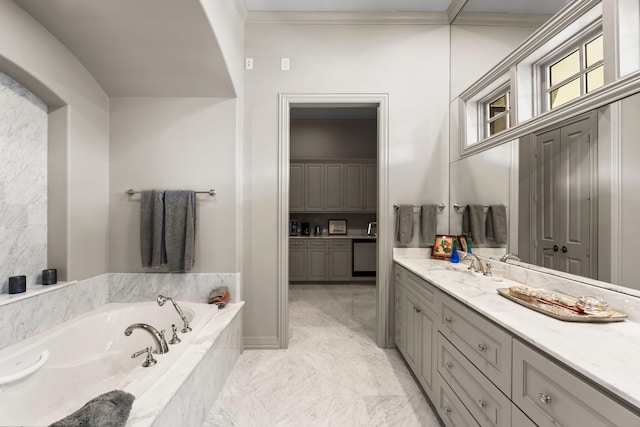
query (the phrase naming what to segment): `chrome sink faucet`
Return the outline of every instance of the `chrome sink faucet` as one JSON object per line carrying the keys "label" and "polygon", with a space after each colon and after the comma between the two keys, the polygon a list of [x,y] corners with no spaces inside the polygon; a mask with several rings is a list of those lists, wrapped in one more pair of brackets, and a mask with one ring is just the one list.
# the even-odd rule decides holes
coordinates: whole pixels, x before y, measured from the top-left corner
{"label": "chrome sink faucet", "polygon": [[125,336],[130,336],[134,329],[141,329],[145,331],[150,334],[155,344],[156,348],[153,353],[160,354],[164,354],[168,352],[169,348],[165,339],[164,334],[164,330],[160,332],[152,326],[144,323],[135,323],[130,325],[126,328],[124,332]]}
{"label": "chrome sink faucet", "polygon": [[485,267],[480,258],[476,255],[472,253],[466,253],[462,259],[463,260],[471,259],[471,262],[468,268],[469,270],[473,270],[477,272],[481,272],[484,276],[492,276],[491,269],[491,265],[487,262]]}
{"label": "chrome sink faucet", "polygon": [[188,321],[179,305],[170,297],[166,297],[162,295],[157,295],[157,302],[159,306],[163,306],[167,300],[171,301],[175,309],[180,316],[183,322],[183,329],[180,331],[183,333],[187,333],[192,331]]}

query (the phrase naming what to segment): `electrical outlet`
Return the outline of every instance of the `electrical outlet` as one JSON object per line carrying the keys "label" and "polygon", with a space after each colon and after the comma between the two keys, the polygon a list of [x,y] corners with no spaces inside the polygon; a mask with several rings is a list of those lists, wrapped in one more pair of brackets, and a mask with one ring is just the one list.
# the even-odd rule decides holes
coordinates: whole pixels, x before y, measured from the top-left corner
{"label": "electrical outlet", "polygon": [[248,70],[253,70],[254,64],[253,58],[247,57],[245,60],[245,69]]}
{"label": "electrical outlet", "polygon": [[290,69],[290,58],[281,58],[281,70],[284,71],[289,71]]}

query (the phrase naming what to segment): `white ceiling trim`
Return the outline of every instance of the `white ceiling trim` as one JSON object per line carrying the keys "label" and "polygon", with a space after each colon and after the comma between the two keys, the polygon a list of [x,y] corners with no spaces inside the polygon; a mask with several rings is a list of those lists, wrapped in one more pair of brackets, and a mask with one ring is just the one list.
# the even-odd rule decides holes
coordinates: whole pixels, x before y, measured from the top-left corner
{"label": "white ceiling trim", "polygon": [[455,19],[452,25],[466,25],[489,26],[533,27],[539,27],[547,22],[554,15],[526,14],[494,13],[462,12]]}
{"label": "white ceiling trim", "polygon": [[246,22],[254,24],[308,24],[325,25],[329,24],[340,25],[373,25],[447,25],[449,22],[446,12],[300,12],[278,11],[273,12],[253,11],[249,11]]}
{"label": "white ceiling trim", "polygon": [[235,0],[235,4],[243,22],[245,22],[247,18],[249,11],[248,7],[245,0]]}

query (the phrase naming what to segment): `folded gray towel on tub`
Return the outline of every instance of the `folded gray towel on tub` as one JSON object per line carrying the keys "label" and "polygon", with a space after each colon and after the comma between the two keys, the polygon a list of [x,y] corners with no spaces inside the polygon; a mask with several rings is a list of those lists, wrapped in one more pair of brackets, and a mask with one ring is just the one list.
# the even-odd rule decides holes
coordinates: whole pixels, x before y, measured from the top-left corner
{"label": "folded gray towel on tub", "polygon": [[399,205],[397,212],[396,223],[396,234],[398,242],[402,244],[409,244],[413,237],[413,205]]}
{"label": "folded gray towel on tub", "polygon": [[165,191],[165,248],[168,268],[172,272],[177,272],[188,271],[193,267],[195,260],[196,204],[195,191]]}
{"label": "folded gray towel on tub", "polygon": [[121,427],[125,425],[130,413],[133,402],[135,398],[132,394],[119,390],[114,390],[103,394],[89,401],[81,408],[64,418],[50,425],[50,427]]}
{"label": "folded gray towel on tub", "polygon": [[140,221],[140,238],[142,262],[143,267],[158,267],[166,262],[164,242],[164,209],[163,192],[152,190],[146,190],[141,192]]}
{"label": "folded gray towel on tub", "polygon": [[473,242],[478,243],[485,243],[485,228],[484,207],[481,205],[468,205],[464,208],[462,223],[462,233],[466,235],[471,235]]}
{"label": "folded gray towel on tub", "polygon": [[503,245],[507,243],[507,221],[506,206],[501,204],[502,205],[491,205],[487,213],[486,222],[486,239],[493,240],[496,244]]}
{"label": "folded gray towel on tub", "polygon": [[421,235],[424,244],[429,245],[433,245],[435,238],[437,227],[437,214],[438,212],[436,204],[426,204],[421,206],[421,215],[420,219]]}

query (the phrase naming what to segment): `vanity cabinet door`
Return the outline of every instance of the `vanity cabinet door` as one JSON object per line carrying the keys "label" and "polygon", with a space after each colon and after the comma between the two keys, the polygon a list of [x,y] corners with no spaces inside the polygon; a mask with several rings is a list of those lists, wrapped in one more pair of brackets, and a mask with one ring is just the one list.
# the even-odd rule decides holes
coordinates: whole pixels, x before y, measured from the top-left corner
{"label": "vanity cabinet door", "polygon": [[512,404],[512,426],[517,427],[537,427],[535,423],[528,418],[516,405]]}
{"label": "vanity cabinet door", "polygon": [[424,307],[417,313],[419,320],[420,332],[419,367],[417,374],[418,379],[430,398],[433,399],[435,392],[434,378],[437,374],[437,325],[437,315],[430,310]]}
{"label": "vanity cabinet door", "polygon": [[405,346],[406,351],[405,356],[407,361],[414,373],[418,372],[419,363],[420,337],[420,333],[421,329],[419,313],[418,310],[421,310],[420,306],[417,302],[415,297],[408,292],[406,292],[404,309],[405,313],[405,324],[406,330],[405,339],[406,337]]}
{"label": "vanity cabinet door", "polygon": [[[405,290],[401,283],[397,279],[395,282],[395,302],[394,325],[394,338],[395,344],[404,356],[406,351],[404,343],[405,319],[404,309],[403,305],[405,296]],[[398,267],[396,264],[396,270]]]}
{"label": "vanity cabinet door", "polygon": [[632,412],[602,392],[578,378],[553,361],[538,353],[515,339],[513,347],[513,402],[520,408],[539,426],[543,427],[626,426],[640,426],[640,414]]}

